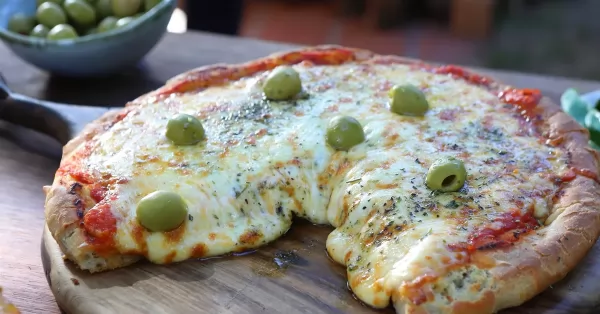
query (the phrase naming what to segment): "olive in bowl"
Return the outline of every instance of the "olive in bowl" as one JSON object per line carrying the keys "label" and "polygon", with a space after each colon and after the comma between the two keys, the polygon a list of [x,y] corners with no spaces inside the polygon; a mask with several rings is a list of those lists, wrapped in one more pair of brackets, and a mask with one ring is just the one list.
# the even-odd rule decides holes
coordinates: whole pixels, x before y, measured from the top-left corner
{"label": "olive in bowl", "polygon": [[173,12],[177,4],[177,0],[0,0],[0,39],[18,56],[25,61],[48,72],[65,76],[92,77],[114,74],[136,64],[155,46],[165,33]]}

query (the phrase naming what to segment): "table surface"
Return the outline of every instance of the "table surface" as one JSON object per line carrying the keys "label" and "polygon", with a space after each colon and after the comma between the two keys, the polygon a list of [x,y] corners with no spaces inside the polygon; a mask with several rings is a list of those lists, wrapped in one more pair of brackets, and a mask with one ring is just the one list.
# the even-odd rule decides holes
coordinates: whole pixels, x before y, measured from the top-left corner
{"label": "table surface", "polygon": [[[0,121],[0,232],[0,286],[4,287],[4,294],[25,313],[60,313],[45,278],[40,257],[40,243],[44,222],[42,185],[51,183],[58,161],[61,145],[46,137]],[[293,45],[193,32],[182,34],[168,34],[148,56],[140,67],[129,70],[120,76],[108,79],[76,80],[51,76],[21,61],[4,46],[0,44],[0,71],[14,91],[30,96],[54,101],[90,105],[105,105],[119,106],[143,93],[150,91],[162,85],[164,81],[177,74],[195,67],[221,62],[232,63],[245,61],[260,57],[276,51],[292,48]],[[481,70],[506,83],[520,87],[540,88],[545,95],[556,101],[566,88],[573,87],[584,93],[600,88],[600,82],[594,82],[498,71]]]}

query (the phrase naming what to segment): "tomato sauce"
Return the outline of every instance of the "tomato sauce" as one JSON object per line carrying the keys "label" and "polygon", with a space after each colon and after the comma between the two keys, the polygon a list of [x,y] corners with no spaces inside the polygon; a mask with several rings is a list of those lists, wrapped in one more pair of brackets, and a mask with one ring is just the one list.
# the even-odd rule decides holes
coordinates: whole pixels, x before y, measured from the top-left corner
{"label": "tomato sauce", "polygon": [[69,172],[70,175],[75,181],[86,184],[90,184],[93,183],[93,179],[91,175],[82,171],[76,170],[74,170]]}
{"label": "tomato sauce", "polygon": [[101,202],[106,196],[107,191],[106,187],[99,184],[96,184],[91,188],[90,193],[91,198],[97,203]]}
{"label": "tomato sauce", "polygon": [[514,105],[527,112],[532,111],[538,104],[542,97],[541,92],[536,89],[516,89],[510,88],[502,91],[497,95],[503,102],[508,103]]}
{"label": "tomato sauce", "polygon": [[490,79],[483,76],[466,71],[462,68],[457,66],[452,65],[440,66],[442,67],[433,68],[433,73],[444,74],[448,74],[454,77],[458,77],[463,79],[471,83],[478,85],[489,86],[491,82]]}
{"label": "tomato sauce", "polygon": [[598,177],[597,173],[592,170],[588,169],[582,169],[574,168],[573,166],[572,170],[576,173],[580,175],[591,179],[595,181],[598,181]]}
{"label": "tomato sauce", "polygon": [[68,175],[72,177],[76,182],[85,184],[89,184],[93,182],[93,179],[91,175],[78,169],[80,168],[76,161],[71,161],[71,162],[61,165],[56,172],[57,176],[64,176]]}
{"label": "tomato sauce", "polygon": [[[504,213],[493,219],[494,228],[488,227],[479,229],[469,236],[468,241],[449,245],[450,249],[454,251],[464,251],[473,252],[477,250],[482,250],[506,247],[511,245],[515,242],[519,240],[520,236],[538,228],[539,224],[537,220],[529,213],[522,215],[517,211],[513,211],[508,213]],[[494,226],[499,225],[499,227]]]}
{"label": "tomato sauce", "polygon": [[305,57],[309,60],[317,64],[341,64],[350,61],[354,59],[354,52],[350,50],[340,49],[333,49],[335,50],[327,51],[324,56],[322,51],[305,53]]}
{"label": "tomato sauce", "polygon": [[114,249],[114,239],[117,229],[116,225],[117,221],[112,212],[109,204],[105,203],[101,203],[92,208],[85,214],[83,222],[85,230],[88,232],[88,243],[95,246],[95,250],[100,251],[110,250]]}

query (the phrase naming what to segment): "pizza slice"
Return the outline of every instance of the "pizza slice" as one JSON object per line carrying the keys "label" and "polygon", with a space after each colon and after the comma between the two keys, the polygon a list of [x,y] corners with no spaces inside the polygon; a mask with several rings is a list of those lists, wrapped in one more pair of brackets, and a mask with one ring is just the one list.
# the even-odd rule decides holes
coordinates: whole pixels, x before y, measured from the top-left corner
{"label": "pizza slice", "polygon": [[47,226],[67,257],[84,270],[98,272],[126,266],[142,258],[163,264],[254,249],[279,238],[289,229],[295,217],[334,227],[325,244],[333,260],[347,267],[349,286],[361,301],[379,309],[392,303],[398,313],[490,313],[525,302],[567,274],[594,244],[600,233],[599,153],[588,147],[588,132],[535,90],[515,89],[455,66],[431,66],[423,62],[335,46],[322,46],[275,55],[240,65],[218,65],[197,69],[173,78],[162,88],[132,101],[123,109],[106,114],[65,146],[63,158],[52,185],[45,188]]}

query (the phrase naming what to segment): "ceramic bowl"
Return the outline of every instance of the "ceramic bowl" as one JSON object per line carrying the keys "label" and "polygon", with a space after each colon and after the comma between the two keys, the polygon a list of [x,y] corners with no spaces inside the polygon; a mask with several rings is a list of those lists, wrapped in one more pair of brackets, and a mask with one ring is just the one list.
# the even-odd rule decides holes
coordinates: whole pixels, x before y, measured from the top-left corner
{"label": "ceramic bowl", "polygon": [[165,33],[173,12],[177,4],[177,0],[165,0],[132,22],[119,28],[103,33],[90,35],[74,39],[56,41],[20,35],[7,30],[7,25],[11,16],[17,13],[23,13],[31,16],[35,16],[36,0],[0,0],[0,38],[18,57],[39,68],[52,73],[66,76],[87,77],[103,76],[116,73],[127,67],[135,65],[155,46]]}

